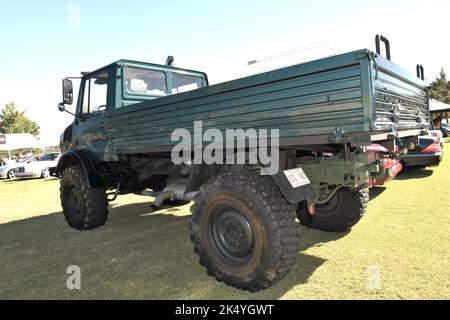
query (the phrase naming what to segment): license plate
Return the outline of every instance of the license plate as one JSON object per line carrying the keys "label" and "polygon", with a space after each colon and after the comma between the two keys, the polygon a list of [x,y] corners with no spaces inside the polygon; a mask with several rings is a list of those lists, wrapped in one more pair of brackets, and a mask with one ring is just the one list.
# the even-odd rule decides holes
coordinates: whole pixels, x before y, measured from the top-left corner
{"label": "license plate", "polygon": [[293,169],[284,171],[284,173],[286,177],[290,183],[293,188],[298,188],[310,184],[310,180],[309,179],[301,168],[295,168],[297,169]]}

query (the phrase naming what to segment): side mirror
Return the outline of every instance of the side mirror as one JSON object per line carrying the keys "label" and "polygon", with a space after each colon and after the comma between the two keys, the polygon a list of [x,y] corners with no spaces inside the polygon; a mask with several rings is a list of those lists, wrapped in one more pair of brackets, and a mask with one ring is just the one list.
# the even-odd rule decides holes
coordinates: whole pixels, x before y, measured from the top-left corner
{"label": "side mirror", "polygon": [[73,85],[71,80],[69,79],[64,79],[62,80],[63,88],[63,104],[71,105],[73,102]]}
{"label": "side mirror", "polygon": [[65,105],[64,103],[59,103],[58,106],[59,111],[62,112],[66,112],[74,116],[79,119],[82,119],[79,116],[73,113],[66,110]]}

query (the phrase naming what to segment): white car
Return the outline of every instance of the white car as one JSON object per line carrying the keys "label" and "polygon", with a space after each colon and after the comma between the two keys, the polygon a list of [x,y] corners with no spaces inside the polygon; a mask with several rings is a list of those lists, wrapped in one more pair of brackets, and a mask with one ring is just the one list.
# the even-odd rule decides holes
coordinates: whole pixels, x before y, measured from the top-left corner
{"label": "white car", "polygon": [[0,179],[6,179],[6,178],[10,179],[14,179],[15,177],[15,169],[20,166],[22,166],[25,164],[35,161],[37,156],[33,155],[28,156],[22,160],[16,163],[10,164],[3,166],[0,167]]}
{"label": "white car", "polygon": [[19,179],[42,178],[46,178],[50,177],[50,170],[57,166],[60,155],[60,153],[49,153],[42,156],[39,160],[34,162],[28,163],[22,166],[18,166],[15,171],[15,177]]}
{"label": "white car", "polygon": [[436,129],[434,125],[435,124],[431,124],[431,127],[429,131],[429,134],[434,137],[439,139],[439,142],[442,148],[445,144],[444,135],[443,131],[439,130]]}

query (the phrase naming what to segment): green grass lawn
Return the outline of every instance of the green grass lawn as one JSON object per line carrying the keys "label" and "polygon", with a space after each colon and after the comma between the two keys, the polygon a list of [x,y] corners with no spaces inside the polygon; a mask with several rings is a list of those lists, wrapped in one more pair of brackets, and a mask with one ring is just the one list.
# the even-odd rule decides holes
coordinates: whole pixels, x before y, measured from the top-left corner
{"label": "green grass lawn", "polygon": [[[332,234],[310,230],[299,226],[301,237],[297,263],[290,274],[270,289],[254,294],[233,289],[210,278],[198,263],[190,242],[188,233],[189,205],[152,212],[148,198],[133,196],[122,196],[112,205],[106,226],[90,232],[78,232],[68,227],[61,212],[59,201],[59,180],[0,181],[0,299],[88,299],[92,298],[107,299],[369,299],[450,299],[450,144],[447,144],[445,161],[437,168],[408,170],[385,187],[371,190],[372,199],[365,218],[347,234]],[[77,264],[81,269],[81,290],[70,291],[66,287],[66,267]]]}

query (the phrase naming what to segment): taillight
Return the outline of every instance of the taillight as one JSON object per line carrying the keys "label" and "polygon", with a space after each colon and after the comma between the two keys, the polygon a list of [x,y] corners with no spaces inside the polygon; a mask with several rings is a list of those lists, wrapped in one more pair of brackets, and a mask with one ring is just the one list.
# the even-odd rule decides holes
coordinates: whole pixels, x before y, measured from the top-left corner
{"label": "taillight", "polygon": [[393,164],[393,160],[391,159],[384,159],[383,166],[383,168],[392,168]]}
{"label": "taillight", "polygon": [[394,149],[394,153],[396,153],[397,154],[399,150],[399,149],[398,145],[395,145]]}
{"label": "taillight", "polygon": [[433,132],[430,134],[434,137],[442,138],[443,136],[443,134],[438,132]]}
{"label": "taillight", "polygon": [[438,141],[434,141],[434,142],[420,152],[429,153],[434,153],[441,152],[441,147],[439,142]]}

